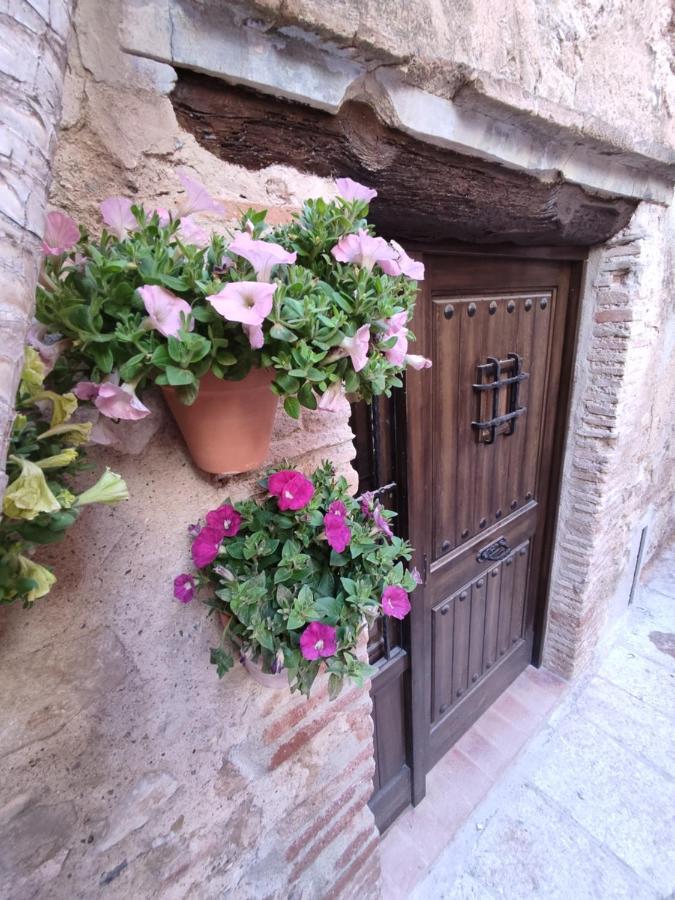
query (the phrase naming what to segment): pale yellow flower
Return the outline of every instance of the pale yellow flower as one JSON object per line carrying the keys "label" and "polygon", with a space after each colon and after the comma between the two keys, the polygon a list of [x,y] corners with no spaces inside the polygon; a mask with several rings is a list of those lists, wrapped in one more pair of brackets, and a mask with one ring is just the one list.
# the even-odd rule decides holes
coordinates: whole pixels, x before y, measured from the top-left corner
{"label": "pale yellow flower", "polygon": [[48,486],[45,476],[40,467],[31,461],[10,455],[10,459],[21,466],[21,474],[7,487],[3,502],[3,513],[9,517],[29,520],[34,518],[42,512],[51,512],[61,509],[60,505]]}

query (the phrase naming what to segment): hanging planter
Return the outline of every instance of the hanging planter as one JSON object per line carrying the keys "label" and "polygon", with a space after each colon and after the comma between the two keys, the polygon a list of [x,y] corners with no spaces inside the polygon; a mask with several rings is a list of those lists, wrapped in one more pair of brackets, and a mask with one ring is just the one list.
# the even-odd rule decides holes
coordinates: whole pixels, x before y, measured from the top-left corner
{"label": "hanging planter", "polygon": [[175,388],[164,386],[162,390],[166,401],[181,431],[195,464],[204,471],[220,475],[246,472],[260,468],[268,454],[278,397],[271,389],[274,373],[270,370],[255,368],[240,381],[225,381],[209,372],[200,379],[198,397],[190,406],[182,403]]}
{"label": "hanging planter", "polygon": [[176,576],[173,595],[182,603],[190,603],[200,592],[207,607],[218,612],[223,628],[219,645],[211,649],[211,660],[221,678],[240,658],[250,676],[265,687],[285,687],[309,696],[318,672],[327,671],[329,698],[337,697],[347,679],[362,685],[374,670],[358,656],[359,637],[379,613],[402,620],[410,610],[410,596],[420,577],[404,565],[411,556],[410,546],[392,533],[389,522],[392,516],[369,494],[357,501],[349,495],[347,480],[336,476],[333,466],[325,461],[309,478],[295,469],[274,470],[262,482],[268,495],[263,499],[224,504],[206,513],[204,526],[191,526],[194,571]]}
{"label": "hanging planter", "polygon": [[267,456],[277,396],[282,398],[286,414],[298,419],[302,409],[338,410],[344,392],[365,401],[402,385],[400,375],[407,366],[423,369],[432,363],[407,351],[413,337],[408,327],[424,265],[408,256],[398,244],[373,235],[365,217],[376,192],[348,179],[338,179],[336,200],[309,199],[291,223],[272,228],[265,222],[266,212],[246,211],[235,234],[206,233],[194,220],[195,213],[225,211],[203,186],[181,173],[185,193],[178,210],[148,209],[123,197],[110,198],[100,205],[105,226],[99,238],[91,238],[63,213],[49,213],[44,246],[46,258],[37,294],[37,316],[50,340],[62,340],[69,346],[59,365],[60,388],[71,389],[82,402],[92,402],[101,415],[116,419],[139,420],[152,412],[142,403],[142,388],[153,383],[161,387],[197,465],[211,473],[232,474],[258,468]]}
{"label": "hanging planter", "polygon": [[[266,672],[263,667],[262,656],[255,658],[251,650],[243,651],[241,641],[234,633],[230,633],[230,639],[233,645],[239,649],[239,658],[247,673],[256,683],[268,689],[277,690],[288,688],[289,684],[286,670],[283,666],[276,672]],[[224,633],[228,632],[232,619],[231,615],[220,610],[218,614]]]}

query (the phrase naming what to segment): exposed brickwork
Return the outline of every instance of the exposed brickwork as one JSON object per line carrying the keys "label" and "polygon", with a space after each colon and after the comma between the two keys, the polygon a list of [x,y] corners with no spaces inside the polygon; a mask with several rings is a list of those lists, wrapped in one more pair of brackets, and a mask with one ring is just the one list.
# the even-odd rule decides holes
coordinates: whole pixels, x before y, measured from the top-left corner
{"label": "exposed brickwork", "polygon": [[666,239],[668,211],[647,204],[639,208],[629,228],[591,256],[584,300],[572,403],[572,415],[564,472],[544,663],[567,678],[586,667],[609,613],[609,603],[621,582],[626,599],[635,559],[636,540],[644,523],[650,525],[650,549],[656,546],[667,530],[668,504],[666,485],[672,482],[673,450],[669,396],[674,375],[672,286]]}

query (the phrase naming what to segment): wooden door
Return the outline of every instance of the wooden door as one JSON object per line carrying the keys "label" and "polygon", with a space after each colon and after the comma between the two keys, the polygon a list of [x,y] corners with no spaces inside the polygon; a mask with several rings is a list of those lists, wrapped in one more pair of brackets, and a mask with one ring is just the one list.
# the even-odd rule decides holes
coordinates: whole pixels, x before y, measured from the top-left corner
{"label": "wooden door", "polygon": [[[410,709],[410,659],[407,623],[381,616],[370,630],[368,648],[369,661],[376,669],[370,686],[373,706],[375,771],[370,805],[380,831],[384,831],[411,802],[412,776],[412,739]],[[406,531],[404,494],[405,474],[401,471],[402,445],[405,435],[398,413],[403,399],[398,393],[392,398],[378,397],[369,405],[364,402],[353,403],[351,425],[355,435],[356,455],[355,465],[359,478],[359,493],[372,492],[384,506],[398,513],[391,526],[398,535],[405,536]]]}
{"label": "wooden door", "polygon": [[426,255],[427,278],[419,298],[413,326],[419,338],[415,350],[433,359],[433,369],[411,374],[407,378],[408,527],[425,583],[415,594],[412,618],[413,715],[415,731],[416,801],[424,794],[424,774],[532,660],[536,616],[544,597],[540,577],[545,567],[546,537],[555,514],[555,448],[561,444],[564,426],[561,387],[561,366],[570,282],[571,264],[554,260]]}

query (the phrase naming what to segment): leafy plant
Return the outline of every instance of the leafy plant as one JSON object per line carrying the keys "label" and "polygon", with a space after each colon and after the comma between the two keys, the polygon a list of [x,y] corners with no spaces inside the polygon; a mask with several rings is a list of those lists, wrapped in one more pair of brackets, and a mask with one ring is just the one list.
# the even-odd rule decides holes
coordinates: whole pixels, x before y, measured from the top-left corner
{"label": "leafy plant", "polygon": [[367,400],[401,385],[400,374],[407,364],[422,367],[431,363],[406,351],[412,335],[406,327],[414,306],[417,278],[423,278],[423,265],[409,258],[399,246],[374,237],[365,217],[372,191],[346,179],[338,181],[342,195],[332,201],[310,199],[288,225],[269,228],[265,212],[247,211],[234,238],[202,232],[191,217],[197,211],[218,208],[203,187],[182,175],[188,192],[188,212],[151,211],[122,198],[111,198],[101,205],[106,226],[98,239],[90,235],[61,213],[51,213],[53,234],[46,241],[47,258],[37,297],[37,319],[71,344],[57,366],[56,375],[67,390],[77,378],[87,383],[87,399],[96,400],[96,386],[112,380],[130,395],[152,382],[174,388],[185,404],[195,402],[201,377],[209,371],[219,378],[241,380],[253,366],[274,369],[273,390],[283,398],[287,414],[298,418],[301,408],[331,408],[342,390]]}
{"label": "leafy plant", "polygon": [[329,695],[336,698],[347,677],[360,684],[371,675],[371,667],[356,656],[359,634],[381,613],[403,618],[410,609],[408,594],[416,588],[416,578],[403,564],[411,555],[409,544],[391,533],[388,522],[392,516],[366,495],[359,502],[350,497],[345,478],[336,478],[332,465],[325,461],[309,479],[293,469],[274,470],[262,483],[268,493],[264,500],[227,503],[207,514],[204,526],[193,530],[192,556],[197,572],[178,575],[174,587],[175,597],[186,604],[203,588],[206,606],[228,617],[220,645],[210,652],[220,677],[234,664],[226,639],[259,664],[264,672],[286,671],[291,690],[308,695],[323,664],[329,674]]}
{"label": "leafy plant", "polygon": [[26,608],[48,593],[56,580],[52,572],[32,559],[36,547],[61,540],[77,519],[85,506],[94,503],[112,503],[128,498],[126,483],[108,468],[95,485],[77,496],[70,489],[70,476],[87,469],[84,446],[92,427],[90,423],[74,422],[73,417],[79,403],[72,393],[61,394],[44,388],[45,368],[37,352],[29,346],[16,401],[17,414],[13,424],[6,470],[8,477],[0,521],[0,604],[21,601]]}

